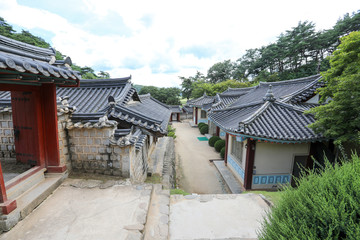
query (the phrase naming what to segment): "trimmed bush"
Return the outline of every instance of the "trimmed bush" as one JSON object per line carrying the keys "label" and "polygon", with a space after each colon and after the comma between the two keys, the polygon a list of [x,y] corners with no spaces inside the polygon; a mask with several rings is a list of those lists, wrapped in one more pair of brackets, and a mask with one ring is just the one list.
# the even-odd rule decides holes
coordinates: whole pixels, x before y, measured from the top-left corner
{"label": "trimmed bush", "polygon": [[360,160],[358,156],[353,155],[351,160],[333,164],[326,160],[325,167],[321,170],[306,171],[307,175],[298,180],[298,188],[287,187],[278,203],[272,210],[265,219],[260,234],[259,239],[342,239],[360,239],[360,170]]}
{"label": "trimmed bush", "polygon": [[198,126],[199,130],[200,130],[202,126],[207,125],[205,123],[201,122],[202,123],[198,123]]}
{"label": "trimmed bush", "polygon": [[204,124],[206,125],[203,125],[200,129],[200,133],[204,135],[205,134],[207,134],[209,129],[208,125]]}
{"label": "trimmed bush", "polygon": [[219,139],[221,140],[216,141],[214,145],[216,151],[219,152],[220,152],[223,147],[225,147],[225,140]]}
{"label": "trimmed bush", "polygon": [[221,158],[224,158],[225,154],[225,149],[227,148],[224,147],[220,150],[220,154]]}
{"label": "trimmed bush", "polygon": [[216,141],[221,140],[221,138],[217,136],[212,136],[209,140],[208,142],[211,147],[214,147],[214,145]]}

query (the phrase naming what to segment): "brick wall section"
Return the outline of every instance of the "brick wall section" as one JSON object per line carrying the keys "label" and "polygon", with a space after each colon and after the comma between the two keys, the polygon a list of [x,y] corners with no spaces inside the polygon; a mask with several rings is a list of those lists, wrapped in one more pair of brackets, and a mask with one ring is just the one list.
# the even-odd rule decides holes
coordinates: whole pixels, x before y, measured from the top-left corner
{"label": "brick wall section", "polygon": [[0,139],[1,143],[0,148],[0,158],[4,159],[5,160],[11,160],[16,159],[15,147],[14,140],[13,130],[12,113],[10,112],[3,112],[1,113],[0,114]]}
{"label": "brick wall section", "polygon": [[130,147],[119,147],[110,145],[109,138],[114,132],[115,128],[103,128],[99,129],[95,128],[87,129],[81,129],[73,128],[75,129],[68,130],[70,142],[70,150],[72,166],[73,170],[90,173],[96,173],[100,174],[121,176],[128,177],[125,170],[126,166],[123,167],[122,160],[130,162],[129,154],[130,156]]}

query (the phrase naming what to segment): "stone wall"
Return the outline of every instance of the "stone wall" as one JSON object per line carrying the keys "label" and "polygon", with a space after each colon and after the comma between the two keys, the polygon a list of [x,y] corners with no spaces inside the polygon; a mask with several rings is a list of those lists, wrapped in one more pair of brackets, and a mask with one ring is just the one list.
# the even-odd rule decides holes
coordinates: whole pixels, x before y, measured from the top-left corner
{"label": "stone wall", "polygon": [[98,128],[82,129],[74,128],[69,131],[70,151],[72,167],[74,171],[81,171],[89,173],[93,173],[122,176],[122,158],[128,157],[130,153],[130,147],[119,147],[110,145],[109,139],[111,135],[113,135],[115,128],[104,128],[96,129]]}
{"label": "stone wall", "polygon": [[71,171],[72,167],[70,159],[68,139],[66,125],[66,123],[71,120],[69,120],[69,116],[66,114],[58,116],[58,132],[59,144],[60,164],[62,165],[66,165],[67,169]]}
{"label": "stone wall", "polygon": [[16,158],[13,129],[12,114],[12,113],[8,111],[6,112],[1,112],[0,115],[0,138],[1,142],[0,151],[0,158],[4,159],[5,160],[15,160]]}

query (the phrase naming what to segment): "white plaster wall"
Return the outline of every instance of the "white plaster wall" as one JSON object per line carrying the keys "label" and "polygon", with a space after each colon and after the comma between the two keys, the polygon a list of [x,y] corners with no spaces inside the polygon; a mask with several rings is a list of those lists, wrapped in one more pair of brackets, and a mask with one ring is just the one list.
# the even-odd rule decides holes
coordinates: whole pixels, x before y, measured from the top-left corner
{"label": "white plaster wall", "polygon": [[295,155],[308,155],[309,153],[310,143],[296,144],[275,144],[271,143],[257,142],[256,145],[254,166],[256,166],[256,175],[265,174],[292,174],[293,162]]}
{"label": "white plaster wall", "polygon": [[316,95],[307,101],[305,102],[308,103],[313,103],[318,104],[319,102],[319,94],[316,94]]}
{"label": "white plaster wall", "polygon": [[[246,160],[246,150],[245,146],[246,146],[248,140],[246,140],[243,142],[242,149],[243,147],[242,152],[242,163],[240,167],[245,170]],[[237,138],[234,136],[229,135],[229,140],[228,151],[228,155],[231,155],[233,159],[236,159],[236,157],[231,154],[232,142],[232,138]]]}
{"label": "white plaster wall", "polygon": [[224,140],[225,140],[226,136],[226,133],[221,129],[220,128],[219,137]]}

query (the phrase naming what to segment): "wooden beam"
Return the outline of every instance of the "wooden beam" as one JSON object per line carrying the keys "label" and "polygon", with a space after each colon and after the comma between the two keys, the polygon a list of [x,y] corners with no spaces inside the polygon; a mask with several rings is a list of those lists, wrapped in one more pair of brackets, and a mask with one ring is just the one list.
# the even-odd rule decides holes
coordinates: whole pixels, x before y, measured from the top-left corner
{"label": "wooden beam", "polygon": [[225,166],[227,166],[227,161],[229,146],[229,135],[230,134],[226,133],[225,140],[225,151],[224,158]]}
{"label": "wooden beam", "polygon": [[249,139],[247,142],[246,154],[245,173],[244,186],[246,190],[247,190],[251,189],[252,183],[253,171],[254,163],[255,149],[256,141],[252,140]]}

